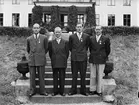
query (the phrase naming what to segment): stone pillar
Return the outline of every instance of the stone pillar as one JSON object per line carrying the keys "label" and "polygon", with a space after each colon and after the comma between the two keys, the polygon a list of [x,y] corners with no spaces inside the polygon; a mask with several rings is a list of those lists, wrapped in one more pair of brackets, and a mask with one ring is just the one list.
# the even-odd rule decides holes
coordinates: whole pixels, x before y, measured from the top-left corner
{"label": "stone pillar", "polygon": [[30,87],[30,80],[29,79],[25,80],[21,80],[19,79],[16,81],[14,81],[11,83],[12,87],[13,85],[15,89],[16,99],[17,100],[22,103],[28,103],[29,101],[28,102],[29,98],[28,100],[28,95]]}
{"label": "stone pillar", "polygon": [[116,85],[115,80],[111,78],[112,79],[103,79],[103,85],[102,90],[103,94],[102,92],[103,96],[103,101],[108,102],[114,102],[115,98],[113,95],[114,91],[116,87]]}

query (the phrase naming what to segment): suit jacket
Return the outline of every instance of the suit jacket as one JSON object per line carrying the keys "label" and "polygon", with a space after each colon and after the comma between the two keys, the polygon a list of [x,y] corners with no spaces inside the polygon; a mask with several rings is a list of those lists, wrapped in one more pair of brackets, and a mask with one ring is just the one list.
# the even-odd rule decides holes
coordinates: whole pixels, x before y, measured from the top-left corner
{"label": "suit jacket", "polygon": [[102,35],[97,43],[96,36],[91,36],[90,39],[90,43],[89,48],[90,52],[89,61],[90,63],[99,64],[105,64],[109,54],[110,54],[110,39],[109,38]]}
{"label": "suit jacket", "polygon": [[54,40],[50,41],[48,47],[49,51],[49,55],[51,59],[51,62],[52,68],[66,68],[67,66],[67,61],[69,54],[69,52],[68,41],[67,41],[63,39],[62,38],[59,44],[58,44],[55,38]]}
{"label": "suit jacket", "polygon": [[89,36],[87,34],[83,33],[82,34],[81,40],[80,41],[76,33],[72,35],[69,37],[69,48],[71,52],[71,61],[87,61],[87,54],[89,43]]}
{"label": "suit jacket", "polygon": [[48,50],[48,40],[46,36],[45,35],[41,35],[41,33],[37,39],[34,38],[34,35],[31,35],[31,36],[27,38],[27,51],[29,54],[29,66],[45,66],[46,64],[46,54]]}

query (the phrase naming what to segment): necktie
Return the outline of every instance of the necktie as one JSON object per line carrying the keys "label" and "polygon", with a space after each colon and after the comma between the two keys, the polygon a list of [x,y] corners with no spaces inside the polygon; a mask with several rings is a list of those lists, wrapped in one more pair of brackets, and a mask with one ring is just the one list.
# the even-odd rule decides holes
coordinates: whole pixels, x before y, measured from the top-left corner
{"label": "necktie", "polygon": [[37,33],[36,35],[36,40],[37,38]]}

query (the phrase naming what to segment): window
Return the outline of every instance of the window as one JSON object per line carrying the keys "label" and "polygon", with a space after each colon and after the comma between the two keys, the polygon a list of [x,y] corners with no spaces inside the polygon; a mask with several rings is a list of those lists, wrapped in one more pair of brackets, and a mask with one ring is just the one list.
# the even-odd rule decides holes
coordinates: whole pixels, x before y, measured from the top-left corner
{"label": "window", "polygon": [[108,26],[115,26],[115,15],[113,14],[108,14]]}
{"label": "window", "polygon": [[123,0],[123,5],[126,6],[131,6],[131,0]]}
{"label": "window", "polygon": [[77,18],[78,21],[76,22],[83,24],[84,24],[84,14],[78,14],[78,18],[77,16],[78,20]]}
{"label": "window", "polygon": [[48,24],[51,20],[51,15],[49,14],[44,14],[44,22]]}
{"label": "window", "polygon": [[96,3],[96,6],[99,6],[100,4],[100,0],[93,0],[91,1]]}
{"label": "window", "polygon": [[19,0],[12,0],[12,4],[20,4]]}
{"label": "window", "polygon": [[3,13],[0,13],[0,26],[3,26]]}
{"label": "window", "polygon": [[96,14],[96,25],[99,26],[100,22],[99,24],[100,19],[100,15],[98,14]]}
{"label": "window", "polygon": [[0,4],[4,4],[4,0],[0,0]]}
{"label": "window", "polygon": [[115,0],[108,0],[108,6],[115,6]]}
{"label": "window", "polygon": [[28,14],[28,27],[31,27],[32,25],[32,14]]}
{"label": "window", "polygon": [[131,24],[131,15],[129,14],[124,14],[123,17],[123,25],[126,26],[130,26]]}
{"label": "window", "polygon": [[17,12],[16,14],[12,14],[12,26],[19,26],[19,14]]}
{"label": "window", "polygon": [[28,4],[31,5],[33,4],[33,0],[28,0]]}

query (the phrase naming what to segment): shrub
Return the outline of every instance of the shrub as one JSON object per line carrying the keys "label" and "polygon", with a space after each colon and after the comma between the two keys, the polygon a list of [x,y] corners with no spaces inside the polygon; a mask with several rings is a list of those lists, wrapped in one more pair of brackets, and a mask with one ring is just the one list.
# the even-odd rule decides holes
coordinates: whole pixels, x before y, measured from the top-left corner
{"label": "shrub", "polygon": [[86,20],[85,27],[91,27],[96,26],[96,21],[95,17],[96,19],[95,14],[95,3],[93,3],[92,7],[87,7],[86,10],[87,17]]}
{"label": "shrub", "polygon": [[60,12],[59,14],[60,9],[59,6],[52,6],[51,9],[51,13],[50,11],[51,15],[51,20],[49,25],[48,30],[53,31],[54,31],[54,28],[59,26],[60,28],[60,21],[59,16],[60,18]]}
{"label": "shrub", "polygon": [[33,21],[33,25],[35,23],[42,24],[43,10],[44,9],[40,6],[34,6],[32,10],[33,16],[32,15]]}
{"label": "shrub", "polygon": [[69,12],[68,17],[68,26],[69,30],[73,32],[74,31],[76,30],[77,20],[77,14],[78,10],[77,12],[77,7],[73,5],[69,7],[69,11],[68,14]]}
{"label": "shrub", "polygon": [[4,35],[15,36],[21,37],[22,36],[30,36],[32,33],[32,29],[31,28],[27,28],[15,27],[0,27],[0,35]]}
{"label": "shrub", "polygon": [[[120,35],[125,36],[133,34],[131,35],[134,35],[139,34],[139,27],[135,27],[121,26],[114,26],[108,27],[110,26],[108,26],[102,27],[103,31],[102,30],[103,35],[111,35],[109,36]],[[84,32],[90,35],[91,36],[95,34],[95,30],[94,29],[96,28],[87,28],[83,30],[85,31]]]}

